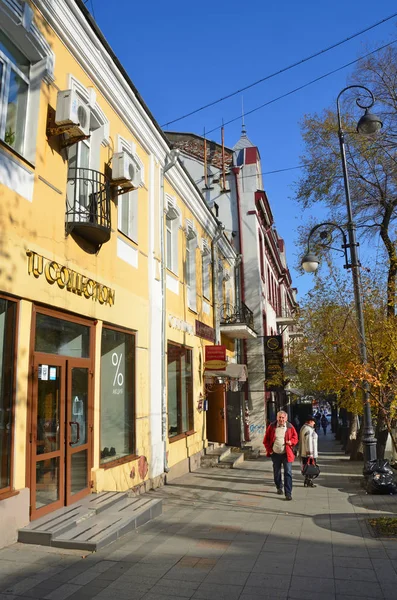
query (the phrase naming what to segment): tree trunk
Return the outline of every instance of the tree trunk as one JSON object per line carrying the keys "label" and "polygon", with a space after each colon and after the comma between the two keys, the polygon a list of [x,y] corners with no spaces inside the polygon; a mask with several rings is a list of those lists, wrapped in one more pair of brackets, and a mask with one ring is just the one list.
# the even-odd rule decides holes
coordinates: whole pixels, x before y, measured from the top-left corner
{"label": "tree trunk", "polygon": [[360,427],[358,430],[358,419],[356,415],[355,422],[356,422],[355,429],[355,439],[352,439],[350,445],[350,460],[355,461],[363,461],[363,445],[362,441],[363,429],[363,418],[361,421]]}

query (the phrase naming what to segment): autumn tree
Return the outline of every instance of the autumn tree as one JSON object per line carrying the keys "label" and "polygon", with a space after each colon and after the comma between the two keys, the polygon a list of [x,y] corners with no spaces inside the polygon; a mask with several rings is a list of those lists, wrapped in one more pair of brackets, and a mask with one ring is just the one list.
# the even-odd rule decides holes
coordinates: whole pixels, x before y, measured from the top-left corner
{"label": "autumn tree", "polygon": [[[361,239],[366,237],[368,241],[381,237],[387,260],[387,267],[385,291],[387,315],[394,318],[396,312],[397,238],[395,227],[397,214],[397,49],[391,46],[362,60],[348,84],[366,85],[376,96],[376,113],[383,123],[383,130],[374,136],[362,136],[355,131],[358,115],[355,101],[360,90],[351,90],[342,96],[342,116],[347,148],[347,163],[354,219]],[[305,116],[302,126],[305,149],[303,174],[296,187],[296,198],[305,209],[321,203],[330,210],[330,219],[342,224],[346,222],[345,194],[339,145],[336,105],[320,115]]]}
{"label": "autumn tree", "polygon": [[[397,209],[397,50],[392,46],[368,56],[360,61],[348,84],[364,85],[369,88],[376,98],[376,113],[383,123],[383,131],[373,136],[362,136],[355,131],[358,115],[355,101],[360,90],[355,89],[347,91],[341,98],[343,126],[347,148],[347,164],[354,220],[358,230],[358,237],[370,247],[373,241],[381,240],[385,257],[384,300],[381,304],[387,318],[386,329],[394,334],[396,313],[397,255],[397,238],[396,227]],[[328,219],[343,225],[346,221],[345,193],[338,137],[336,106],[325,110],[323,114],[306,116],[302,125],[305,149],[303,174],[296,188],[296,198],[305,209],[321,203],[329,209]],[[378,412],[377,433],[383,428],[383,423],[389,419],[393,400],[393,382],[397,375],[397,363],[392,364],[384,354],[384,369],[379,365],[389,379],[389,384],[384,383],[382,390],[385,409]]]}
{"label": "autumn tree", "polygon": [[[291,359],[295,367],[298,380],[293,384],[313,393],[333,393],[337,395],[339,406],[348,410],[353,416],[362,414],[362,387],[364,380],[369,384],[371,405],[376,415],[381,413],[388,429],[391,433],[392,421],[397,417],[397,378],[394,373],[397,362],[397,330],[392,320],[388,317],[384,300],[375,273],[367,271],[362,278],[362,282],[367,345],[368,363],[363,365],[361,359],[352,285],[346,274],[335,268],[328,257],[328,271],[325,277],[321,274],[316,277],[316,285],[301,304],[301,327],[304,335],[302,339],[295,344]],[[352,423],[351,437],[358,441],[351,446],[351,457],[356,459],[361,441],[358,432],[354,430],[357,420],[353,418]]]}

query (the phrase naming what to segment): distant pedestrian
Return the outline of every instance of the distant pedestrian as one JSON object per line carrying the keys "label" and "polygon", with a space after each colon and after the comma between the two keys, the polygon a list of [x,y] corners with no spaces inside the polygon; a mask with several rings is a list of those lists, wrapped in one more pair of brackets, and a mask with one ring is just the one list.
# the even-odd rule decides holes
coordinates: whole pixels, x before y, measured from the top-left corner
{"label": "distant pedestrian", "polygon": [[266,455],[271,457],[273,465],[274,482],[276,486],[278,494],[283,495],[283,487],[281,471],[282,465],[284,472],[284,491],[286,500],[292,500],[292,464],[295,458],[294,448],[298,441],[298,435],[293,425],[287,421],[288,417],[287,413],[280,410],[277,414],[277,421],[269,424],[266,431],[263,443],[266,449]]}
{"label": "distant pedestrian", "polygon": [[324,434],[325,435],[326,435],[328,424],[328,420],[325,414],[323,414],[321,418],[321,426],[323,430]]}
{"label": "distant pedestrian", "polygon": [[[302,469],[311,457],[315,462],[318,456],[318,436],[315,429],[316,421],[312,415],[308,415],[306,422],[301,429],[299,439],[299,455],[301,459]],[[308,487],[314,487],[313,480],[309,477],[305,476],[304,485]]]}
{"label": "distant pedestrian", "polygon": [[298,433],[299,433],[300,427],[300,420],[298,415],[297,414],[294,418],[294,426],[297,432]]}
{"label": "distant pedestrian", "polygon": [[321,423],[321,416],[320,412],[317,412],[315,416],[315,428],[318,433],[320,431]]}

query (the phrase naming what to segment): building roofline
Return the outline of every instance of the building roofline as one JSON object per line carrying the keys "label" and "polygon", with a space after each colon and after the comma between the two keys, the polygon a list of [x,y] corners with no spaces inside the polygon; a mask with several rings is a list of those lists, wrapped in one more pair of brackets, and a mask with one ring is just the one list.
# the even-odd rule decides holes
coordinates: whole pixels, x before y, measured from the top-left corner
{"label": "building roofline", "polygon": [[[202,140],[206,139],[206,141],[217,146],[221,149],[222,145],[219,143],[207,138],[203,138],[205,137],[192,132],[176,131],[168,131],[168,129],[165,133],[166,137],[168,134],[170,135],[192,136],[193,137]],[[224,146],[225,150],[233,154],[233,149],[227,146]]]}
{"label": "building roofline", "polygon": [[85,18],[87,22],[106,50],[124,78],[134,93],[137,99],[148,116],[165,142],[170,146],[169,142],[159,124],[153,115],[123,66],[99,27],[84,3],[83,0],[75,0],[75,2]]}

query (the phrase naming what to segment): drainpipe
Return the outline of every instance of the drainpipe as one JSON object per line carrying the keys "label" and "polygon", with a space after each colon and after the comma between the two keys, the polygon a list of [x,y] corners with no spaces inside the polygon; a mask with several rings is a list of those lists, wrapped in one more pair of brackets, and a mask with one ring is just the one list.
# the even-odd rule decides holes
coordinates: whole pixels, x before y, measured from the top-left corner
{"label": "drainpipe", "polygon": [[[241,307],[241,285],[240,268],[242,261],[242,254],[238,254],[235,261],[234,270],[234,275],[235,297],[235,303],[236,307]],[[237,362],[240,363],[242,362],[242,343],[241,345],[242,340],[237,339]]]}
{"label": "drainpipe", "polygon": [[166,361],[167,352],[166,341],[167,343],[166,328],[166,256],[164,226],[165,199],[164,176],[177,162],[180,151],[177,149],[173,149],[167,154],[164,167],[161,171],[160,198],[160,240],[161,262],[161,286],[162,308],[161,331],[161,350],[162,354],[161,359],[161,424],[163,448],[163,452],[164,472],[168,474],[169,470],[167,456],[167,400]]}
{"label": "drainpipe", "polygon": [[219,303],[218,276],[218,249],[217,244],[219,240],[223,234],[225,227],[219,223],[218,224],[215,235],[213,239],[211,244],[212,258],[212,278],[213,300],[213,319],[215,334],[215,343],[216,345],[220,344],[220,326]]}
{"label": "drainpipe", "polygon": [[[233,167],[232,171],[235,177],[236,194],[239,229],[239,250],[242,257],[243,254],[242,220],[240,200],[239,182],[238,177],[240,171],[240,167]],[[249,425],[248,390],[249,382],[248,380],[245,390],[245,399],[244,422],[244,436],[246,442],[250,441]],[[244,266],[243,260],[241,261],[240,268],[241,297],[241,301],[245,303],[245,289]],[[241,350],[243,355],[242,357],[243,363],[247,365],[247,346],[245,340],[242,340],[242,349],[240,346],[240,352]]]}

